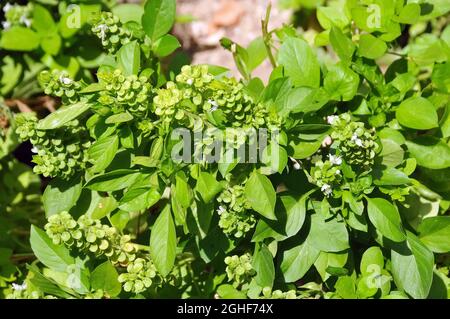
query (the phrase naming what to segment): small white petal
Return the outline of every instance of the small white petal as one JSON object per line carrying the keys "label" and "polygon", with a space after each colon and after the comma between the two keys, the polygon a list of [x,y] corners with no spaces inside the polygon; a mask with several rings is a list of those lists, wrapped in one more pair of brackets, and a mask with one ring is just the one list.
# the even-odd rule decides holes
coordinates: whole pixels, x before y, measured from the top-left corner
{"label": "small white petal", "polygon": [[351,141],[353,141],[357,146],[361,147],[365,146],[363,144],[363,142],[358,136],[356,133],[354,133],[351,139]]}
{"label": "small white petal", "polygon": [[192,80],[191,78],[186,81],[186,82],[188,85],[192,85],[194,81],[193,82],[193,78]]}
{"label": "small white petal", "polygon": [[226,210],[221,206],[219,206],[217,212],[220,214],[224,213]]}
{"label": "small white petal", "polygon": [[334,115],[330,115],[332,116],[327,116],[327,123],[331,125],[333,125],[336,121],[338,118],[338,116]]}
{"label": "small white petal", "polygon": [[342,163],[342,158],[339,156],[330,154],[328,155],[330,162],[334,165],[341,165]]}
{"label": "small white petal", "polygon": [[25,281],[24,283],[20,285],[15,283],[12,283],[12,288],[17,291],[22,291],[27,289],[27,285]]}
{"label": "small white petal", "polygon": [[35,145],[31,150],[31,152],[37,154],[39,150]]}
{"label": "small white petal", "polygon": [[3,21],[2,24],[2,26],[4,30],[8,30],[11,26],[11,23],[8,21]]}
{"label": "small white petal", "polygon": [[325,184],[321,187],[321,191],[325,194],[324,195],[328,196],[331,195],[332,191],[332,189],[330,185],[326,184]]}
{"label": "small white petal", "polygon": [[59,81],[64,84],[67,85],[71,84],[74,81],[67,76],[67,74],[63,73],[62,73],[59,78]]}
{"label": "small white petal", "polygon": [[211,107],[210,111],[213,112],[217,110],[219,106],[217,102],[213,100],[209,99],[208,102],[211,106]]}
{"label": "small white petal", "polygon": [[3,8],[3,12],[5,12],[5,13],[9,11],[11,9],[12,9],[13,6],[9,3],[6,3],[4,7]]}

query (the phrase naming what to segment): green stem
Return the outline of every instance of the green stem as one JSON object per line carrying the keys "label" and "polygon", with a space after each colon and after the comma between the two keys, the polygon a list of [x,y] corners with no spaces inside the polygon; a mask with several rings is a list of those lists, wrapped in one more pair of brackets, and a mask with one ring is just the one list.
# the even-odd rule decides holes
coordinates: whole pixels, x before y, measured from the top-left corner
{"label": "green stem", "polygon": [[273,68],[276,68],[277,66],[272,50],[271,46],[271,42],[272,40],[271,35],[268,30],[268,26],[270,17],[271,8],[272,6],[270,2],[267,8],[265,18],[261,21],[263,37],[264,42],[268,56],[270,62]]}
{"label": "green stem", "polygon": [[145,245],[137,244],[133,244],[134,246],[137,250],[141,250],[150,251],[150,247]]}

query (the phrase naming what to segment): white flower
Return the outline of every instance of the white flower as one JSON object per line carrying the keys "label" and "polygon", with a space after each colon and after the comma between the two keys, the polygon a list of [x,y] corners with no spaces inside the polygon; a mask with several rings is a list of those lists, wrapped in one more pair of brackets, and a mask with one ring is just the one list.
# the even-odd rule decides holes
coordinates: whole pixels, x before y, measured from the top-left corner
{"label": "white flower", "polygon": [[217,210],[217,211],[219,215],[227,211],[221,206],[219,206]]}
{"label": "white flower", "polygon": [[31,20],[27,18],[27,16],[26,15],[22,15],[20,18],[20,23],[21,23],[27,26],[28,27],[32,26],[31,25]]}
{"label": "white flower", "polygon": [[59,78],[59,81],[64,84],[67,85],[71,84],[74,81],[68,77],[66,73],[62,73]]}
{"label": "white flower", "polygon": [[325,184],[321,187],[321,191],[325,194],[324,195],[328,197],[329,196],[332,194],[332,189],[330,185],[326,184]]}
{"label": "white flower", "polygon": [[313,155],[311,159],[311,163],[314,164],[315,164],[320,161],[322,160],[322,156],[317,154],[315,155]]}
{"label": "white flower", "polygon": [[300,170],[301,168],[301,164],[295,159],[291,157],[290,156],[290,160],[293,162],[293,166],[294,170]]}
{"label": "white flower", "polygon": [[11,26],[11,23],[8,21],[3,21],[2,24],[2,26],[4,30],[8,30]]}
{"label": "white flower", "polygon": [[330,115],[332,116],[327,116],[327,122],[328,124],[333,125],[339,117],[336,115]]}
{"label": "white flower", "polygon": [[8,4],[7,2],[3,8],[3,12],[5,12],[5,13],[12,9],[13,7],[8,1]]}
{"label": "white flower", "polygon": [[21,285],[14,283],[12,283],[12,288],[17,291],[22,291],[27,289],[27,285],[26,282],[22,283]]}
{"label": "white flower", "polygon": [[40,151],[39,150],[35,145],[31,150],[31,152],[36,154]]}
{"label": "white flower", "polygon": [[341,173],[340,169],[339,171],[338,169],[336,172],[336,175],[340,175]]}
{"label": "white flower", "polygon": [[356,145],[360,147],[364,147],[363,142],[358,136],[355,132],[352,136],[351,141],[355,143]]}
{"label": "white flower", "polygon": [[190,78],[185,82],[189,85],[192,85],[194,81],[192,81],[194,80]]}
{"label": "white flower", "polygon": [[329,136],[325,137],[325,138],[322,143],[322,147],[326,147],[331,145],[333,142],[331,137]]}
{"label": "white flower", "polygon": [[330,162],[334,165],[341,165],[342,163],[342,158],[339,156],[330,154],[328,155]]}
{"label": "white flower", "polygon": [[104,41],[106,36],[106,31],[109,29],[107,25],[105,24],[101,24],[97,26],[94,30],[95,31],[100,31],[100,37],[102,41]]}
{"label": "white flower", "polygon": [[212,107],[211,106],[210,112],[213,112],[217,110],[219,106],[217,102],[213,100],[209,99],[208,102]]}

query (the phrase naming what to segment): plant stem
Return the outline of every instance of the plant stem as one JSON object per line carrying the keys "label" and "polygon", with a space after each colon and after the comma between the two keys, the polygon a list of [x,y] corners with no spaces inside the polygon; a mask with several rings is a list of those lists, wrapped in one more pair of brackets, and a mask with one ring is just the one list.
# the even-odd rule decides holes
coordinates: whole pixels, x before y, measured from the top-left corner
{"label": "plant stem", "polygon": [[143,250],[150,251],[150,247],[145,245],[137,244],[133,244],[136,249],[139,250]]}
{"label": "plant stem", "polygon": [[261,20],[262,30],[264,43],[265,45],[269,60],[273,68],[276,68],[277,66],[275,59],[273,55],[271,44],[272,38],[271,40],[271,35],[268,30],[268,26],[270,17],[271,9],[272,5],[269,3],[266,11],[266,15],[264,19]]}

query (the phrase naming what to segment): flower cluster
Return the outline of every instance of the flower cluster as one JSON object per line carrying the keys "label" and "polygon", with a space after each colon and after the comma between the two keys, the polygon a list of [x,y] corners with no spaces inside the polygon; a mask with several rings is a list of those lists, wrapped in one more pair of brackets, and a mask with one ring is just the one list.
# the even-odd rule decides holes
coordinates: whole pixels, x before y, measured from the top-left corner
{"label": "flower cluster", "polygon": [[297,299],[297,294],[295,290],[290,290],[286,292],[284,292],[280,290],[276,290],[272,291],[272,288],[268,287],[266,287],[262,289],[262,297],[260,298],[267,299]]}
{"label": "flower cluster", "polygon": [[236,255],[231,256],[227,256],[224,261],[227,266],[226,271],[229,281],[232,281],[233,286],[236,288],[242,286],[242,285],[250,282],[252,277],[256,274],[256,272],[252,265],[252,259],[250,254],[247,253],[240,256]]}
{"label": "flower cluster", "polygon": [[155,113],[167,127],[176,121],[180,124],[192,127],[198,116],[203,120],[210,119],[212,115],[223,125],[236,128],[258,128],[262,127],[273,128],[281,126],[281,119],[274,113],[269,112],[264,105],[255,102],[253,98],[245,90],[243,84],[233,79],[226,78],[216,79],[208,71],[208,66],[204,65],[184,66],[174,82],[168,82],[166,88],[158,90],[154,100]]}
{"label": "flower cluster", "polygon": [[152,284],[154,279],[157,275],[156,268],[152,261],[145,259],[141,258],[137,258],[128,264],[127,268],[125,273],[120,274],[118,278],[119,282],[123,284],[123,289],[127,292],[131,292],[137,294],[142,292],[149,288]]}
{"label": "flower cluster", "polygon": [[221,82],[217,89],[211,91],[209,98],[204,107],[209,111],[213,111],[215,110],[224,114],[227,124],[233,127],[244,128],[277,127],[281,124],[279,119],[276,115],[271,113],[260,103],[255,103],[253,99],[244,89],[244,85],[233,78],[224,78]]}
{"label": "flower cluster", "polygon": [[234,236],[236,238],[241,238],[255,226],[256,220],[250,210],[251,207],[244,195],[244,187],[240,185],[234,185],[226,189],[218,196],[217,200],[219,204],[218,213],[220,217],[219,226],[225,234]]}
{"label": "flower cluster", "polygon": [[53,215],[48,218],[48,222],[45,226],[46,233],[56,245],[63,244],[69,247],[75,247],[81,252],[88,253],[92,253],[98,256],[105,256],[115,263],[125,263],[135,259],[135,246],[130,242],[131,238],[127,235],[120,235],[114,227],[102,224],[99,220],[92,219],[86,215],[82,215],[76,222],[68,212],[61,212],[61,213]]}
{"label": "flower cluster", "polygon": [[374,160],[378,150],[379,146],[376,141],[376,133],[374,129],[370,130],[366,129],[364,123],[352,121],[351,114],[345,113],[339,116],[332,116],[328,117],[328,122],[333,126],[333,131],[331,134],[331,138],[335,141],[339,142],[338,148],[346,163],[360,169],[365,169],[369,168],[374,164]]}
{"label": "flower cluster", "polygon": [[342,179],[340,164],[343,162],[339,156],[330,155],[328,160],[322,161],[321,159],[316,161],[314,166],[311,169],[311,176],[315,184],[320,187],[322,192],[327,196],[331,195],[333,191],[333,188],[339,185]]}
{"label": "flower cluster", "polygon": [[6,20],[2,22],[3,29],[7,30],[14,26],[18,26],[22,25],[29,28],[32,23],[30,16],[33,8],[31,3],[29,3],[25,6],[18,5],[14,4],[6,3],[3,8],[4,15]]}
{"label": "flower cluster", "polygon": [[148,78],[144,76],[139,77],[135,75],[126,76],[122,74],[121,70],[118,69],[112,72],[99,72],[97,75],[102,84],[105,86],[105,90],[101,91],[98,101],[103,105],[109,107],[113,113],[120,113],[127,111],[134,115],[145,115],[149,107],[149,101],[151,100],[152,88]]}
{"label": "flower cluster", "polygon": [[38,121],[35,115],[27,113],[21,113],[16,118],[17,127],[16,132],[22,141],[29,140],[34,146],[32,151],[37,154],[33,158],[33,162],[37,164],[33,169],[36,174],[41,174],[47,177],[60,177],[64,179],[68,179],[78,172],[85,168],[87,160],[87,151],[90,146],[87,129],[83,126],[78,125],[78,121],[73,121],[67,124],[64,128],[52,130],[38,130],[37,125]]}
{"label": "flower cluster", "polygon": [[139,32],[134,32],[125,27],[120,21],[119,17],[114,15],[109,12],[102,12],[93,22],[92,31],[101,41],[103,46],[111,53],[116,52],[121,45],[124,45],[136,38],[139,38]]}
{"label": "flower cluster", "polygon": [[42,71],[39,76],[39,81],[41,85],[44,89],[45,94],[54,96],[59,97],[63,100],[63,103],[68,104],[77,102],[79,99],[79,95],[78,93],[81,88],[81,83],[70,78],[67,72],[56,70],[50,71]]}

